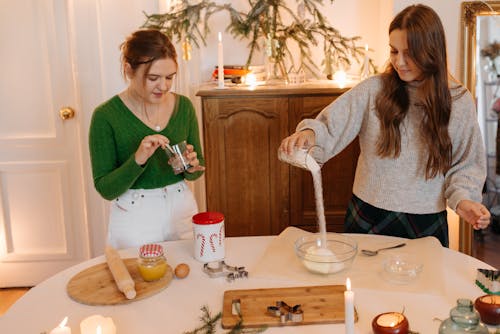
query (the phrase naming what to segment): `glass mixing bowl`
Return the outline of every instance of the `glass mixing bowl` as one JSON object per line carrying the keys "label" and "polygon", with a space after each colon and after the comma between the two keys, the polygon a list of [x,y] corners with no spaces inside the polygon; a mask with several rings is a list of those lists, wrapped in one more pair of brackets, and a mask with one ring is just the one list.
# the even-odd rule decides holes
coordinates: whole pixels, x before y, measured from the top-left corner
{"label": "glass mixing bowl", "polygon": [[311,272],[318,274],[333,274],[344,270],[350,267],[357,253],[357,242],[352,238],[336,233],[326,233],[324,245],[320,233],[310,235],[301,237],[295,241],[295,253],[307,269]]}

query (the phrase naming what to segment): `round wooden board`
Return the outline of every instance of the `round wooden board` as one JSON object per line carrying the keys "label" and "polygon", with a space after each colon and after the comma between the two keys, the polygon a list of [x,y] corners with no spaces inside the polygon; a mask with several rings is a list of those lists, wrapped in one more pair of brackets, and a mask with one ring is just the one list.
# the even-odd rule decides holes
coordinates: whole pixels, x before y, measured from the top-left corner
{"label": "round wooden board", "polygon": [[82,271],[71,278],[67,285],[67,294],[74,300],[81,303],[89,305],[111,305],[124,304],[143,299],[155,294],[167,287],[173,278],[173,269],[167,264],[167,271],[164,277],[158,281],[148,282],[144,281],[139,272],[136,257],[123,260],[132,278],[135,282],[135,287],[137,295],[134,299],[127,299],[123,293],[118,290],[110,270],[106,262],[92,266]]}

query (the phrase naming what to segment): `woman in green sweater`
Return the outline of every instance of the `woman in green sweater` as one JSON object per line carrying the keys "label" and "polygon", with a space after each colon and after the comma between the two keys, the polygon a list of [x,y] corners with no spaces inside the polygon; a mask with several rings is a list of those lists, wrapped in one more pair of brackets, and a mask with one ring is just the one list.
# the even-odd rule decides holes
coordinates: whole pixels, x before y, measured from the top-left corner
{"label": "woman in green sweater", "polygon": [[342,95],[319,114],[316,119],[306,119],[298,125],[297,132],[282,141],[281,150],[290,153],[297,147],[310,147],[315,144],[323,147],[327,160],[337,154],[358,136],[360,151],[353,188],[353,196],[348,208],[344,225],[345,232],[382,234],[410,238],[434,236],[440,240],[443,246],[448,246],[447,205],[476,229],[485,229],[490,221],[490,213],[481,202],[481,193],[486,177],[485,153],[472,97],[468,91],[448,74],[444,29],[438,16],[431,8],[423,5],[412,5],[400,12],[392,21],[389,28],[390,60],[384,73],[369,78]]}
{"label": "woman in green sweater", "polygon": [[[178,68],[176,51],[169,39],[162,33],[156,30],[140,30],[135,32],[121,45],[123,74],[128,82],[127,88],[96,108],[92,117],[89,134],[89,146],[95,188],[103,198],[111,201],[108,229],[108,243],[115,248],[135,247],[148,243],[192,237],[191,218],[198,210],[194,197],[184,180],[194,180],[202,175],[204,168],[204,160],[202,156],[197,119],[193,105],[188,98],[169,91]],[[169,144],[175,144],[185,140],[187,144],[186,159],[191,167],[180,174],[175,174],[168,162],[165,150]]]}

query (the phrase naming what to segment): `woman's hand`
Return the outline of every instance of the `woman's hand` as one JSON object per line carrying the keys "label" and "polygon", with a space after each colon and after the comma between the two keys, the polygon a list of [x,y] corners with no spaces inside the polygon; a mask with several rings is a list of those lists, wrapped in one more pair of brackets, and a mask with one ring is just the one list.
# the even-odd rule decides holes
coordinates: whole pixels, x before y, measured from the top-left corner
{"label": "woman's hand", "polygon": [[166,146],[169,142],[168,138],[162,135],[158,134],[148,136],[144,137],[135,153],[135,160],[138,165],[144,165],[150,157],[151,157],[158,147],[166,148]]}
{"label": "woman's hand", "polygon": [[457,206],[456,213],[473,226],[475,230],[484,229],[490,224],[490,213],[484,205],[480,203],[468,200],[461,200]]}
{"label": "woman's hand", "polygon": [[187,161],[192,167],[187,170],[187,172],[192,173],[199,171],[204,171],[205,167],[200,165],[200,163],[197,157],[197,152],[194,151],[194,149],[193,145],[189,144],[186,145],[186,150],[185,154]]}
{"label": "woman's hand", "polygon": [[315,145],[315,135],[314,131],[310,129],[299,131],[282,140],[279,150],[283,151],[290,155],[297,148],[303,148],[308,149]]}

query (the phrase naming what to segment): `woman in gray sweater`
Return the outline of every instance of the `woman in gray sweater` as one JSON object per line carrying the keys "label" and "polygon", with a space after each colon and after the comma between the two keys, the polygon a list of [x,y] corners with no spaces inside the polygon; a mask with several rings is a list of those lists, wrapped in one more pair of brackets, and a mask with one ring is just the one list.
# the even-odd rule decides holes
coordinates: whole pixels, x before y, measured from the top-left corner
{"label": "woman in gray sweater", "polygon": [[353,187],[353,196],[348,208],[344,225],[345,232],[382,234],[410,238],[436,236],[444,246],[448,246],[447,205],[476,229],[486,228],[490,221],[490,212],[481,204],[482,190],[486,176],[486,159],[472,95],[448,74],[444,29],[438,16],[429,6],[413,5],[406,8],[395,17],[389,26],[390,61],[384,73],[369,78],[345,93],[328,106],[314,119],[306,119],[298,125],[297,132],[283,140],[280,149],[290,153],[297,147],[309,148],[313,145],[320,145],[325,153],[325,161],[336,155],[358,136],[361,149]]}

